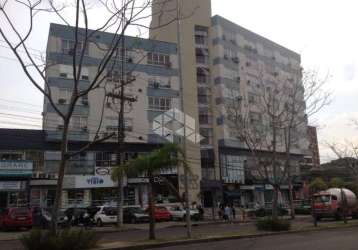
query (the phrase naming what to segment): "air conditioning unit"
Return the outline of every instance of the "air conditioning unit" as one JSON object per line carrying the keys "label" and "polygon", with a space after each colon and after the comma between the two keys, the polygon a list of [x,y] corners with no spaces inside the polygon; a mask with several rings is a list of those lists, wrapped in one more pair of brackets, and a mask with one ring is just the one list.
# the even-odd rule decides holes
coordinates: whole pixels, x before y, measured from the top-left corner
{"label": "air conditioning unit", "polygon": [[38,179],[40,174],[40,172],[33,172],[32,175],[33,180],[34,179]]}
{"label": "air conditioning unit", "polygon": [[48,177],[47,176],[45,173],[39,173],[39,177],[40,179],[44,179]]}
{"label": "air conditioning unit", "polygon": [[59,100],[58,98],[58,103],[61,104],[65,104],[66,103],[66,99],[62,98],[60,98]]}

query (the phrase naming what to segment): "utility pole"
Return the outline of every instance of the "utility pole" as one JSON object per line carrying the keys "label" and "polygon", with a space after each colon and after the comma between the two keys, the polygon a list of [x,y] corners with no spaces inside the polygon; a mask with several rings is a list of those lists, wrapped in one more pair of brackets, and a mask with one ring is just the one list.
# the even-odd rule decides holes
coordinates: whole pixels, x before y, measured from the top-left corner
{"label": "utility pole", "polygon": [[[184,136],[182,144],[183,144],[183,154],[184,162],[186,162],[186,137],[185,114],[184,105],[183,88],[182,63],[181,44],[180,19],[181,13],[180,4],[180,0],[176,0],[177,7],[177,48],[178,54],[179,76],[179,81],[181,97],[181,110],[184,115]],[[184,182],[185,202],[186,218],[187,238],[191,238],[192,233],[191,226],[190,207],[189,194],[188,175],[188,171],[187,167],[184,167]]]}
{"label": "utility pole", "polygon": [[[122,1],[122,22],[122,31],[119,39],[121,39],[120,44],[119,58],[120,60],[120,73],[119,80],[120,84],[119,88],[115,88],[112,93],[107,93],[106,96],[115,99],[119,99],[119,110],[117,132],[118,135],[117,140],[118,145],[116,154],[118,167],[124,164],[124,160],[125,152],[124,154],[125,131],[124,112],[125,102],[135,102],[137,98],[129,97],[124,94],[125,86],[136,79],[132,78],[127,80],[126,68],[125,70],[126,59],[125,36],[125,25],[126,21],[125,12],[125,5],[123,0]],[[124,178],[123,173],[118,172],[119,175],[117,179],[117,215],[117,226],[122,228],[123,224],[123,214],[124,192],[124,185],[123,187]],[[116,54],[118,58],[118,51]]]}

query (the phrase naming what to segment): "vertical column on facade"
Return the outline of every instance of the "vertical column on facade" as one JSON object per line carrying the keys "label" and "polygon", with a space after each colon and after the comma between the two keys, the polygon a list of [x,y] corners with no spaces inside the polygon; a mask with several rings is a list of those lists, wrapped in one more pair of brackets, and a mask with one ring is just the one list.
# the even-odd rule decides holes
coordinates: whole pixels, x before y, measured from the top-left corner
{"label": "vertical column on facade", "polygon": [[85,189],[87,190],[84,190],[83,202],[85,206],[90,206],[91,204],[91,199],[92,201],[91,196],[91,190],[89,189]]}
{"label": "vertical column on facade", "polygon": [[68,191],[64,190],[62,192],[61,206],[62,208],[66,208],[68,204]]}

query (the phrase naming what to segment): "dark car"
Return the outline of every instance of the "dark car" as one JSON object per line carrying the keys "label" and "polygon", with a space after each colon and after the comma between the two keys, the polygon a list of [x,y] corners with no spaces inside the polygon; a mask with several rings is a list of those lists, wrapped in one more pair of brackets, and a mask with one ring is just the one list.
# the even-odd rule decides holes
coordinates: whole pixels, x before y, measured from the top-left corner
{"label": "dark car", "polygon": [[149,216],[144,210],[139,207],[127,207],[123,209],[123,219],[125,223],[133,223],[148,222],[149,220]]}
{"label": "dark car", "polygon": [[25,207],[20,207],[18,208],[8,208],[1,211],[0,216],[0,228],[4,230],[11,229],[15,229],[24,228],[31,229],[33,224],[32,217],[32,213],[30,209]]}
{"label": "dark car", "polygon": [[68,220],[72,226],[76,226],[86,223],[82,220],[84,220],[85,216],[88,212],[86,208],[69,208],[64,211],[64,214],[67,216]]}
{"label": "dark car", "polygon": [[[36,207],[32,209],[33,223],[34,226],[44,228],[48,228],[51,226],[52,216],[52,211],[49,209]],[[58,226],[63,228],[69,226],[69,222],[68,218],[65,213],[62,210],[58,212],[57,221]]]}

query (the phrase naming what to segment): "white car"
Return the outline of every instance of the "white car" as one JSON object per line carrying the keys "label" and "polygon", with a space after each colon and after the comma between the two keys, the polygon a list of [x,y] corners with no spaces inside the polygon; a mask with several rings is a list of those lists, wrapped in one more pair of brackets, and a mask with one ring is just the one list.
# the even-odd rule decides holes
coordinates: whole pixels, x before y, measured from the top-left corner
{"label": "white car", "polygon": [[[184,209],[179,206],[171,206],[167,207],[168,210],[171,215],[172,220],[185,220],[186,213],[185,209]],[[199,211],[195,209],[190,209],[190,213],[191,219],[196,221],[200,219]]]}
{"label": "white car", "polygon": [[97,208],[99,209],[98,210],[97,212],[94,216],[94,220],[97,226],[101,227],[102,226],[105,224],[115,224],[117,221],[117,210],[115,207],[101,206]]}

